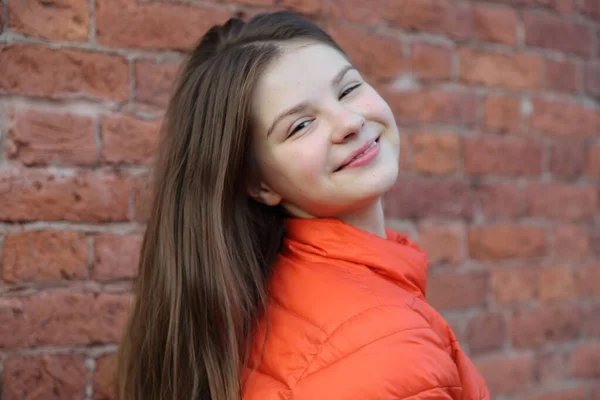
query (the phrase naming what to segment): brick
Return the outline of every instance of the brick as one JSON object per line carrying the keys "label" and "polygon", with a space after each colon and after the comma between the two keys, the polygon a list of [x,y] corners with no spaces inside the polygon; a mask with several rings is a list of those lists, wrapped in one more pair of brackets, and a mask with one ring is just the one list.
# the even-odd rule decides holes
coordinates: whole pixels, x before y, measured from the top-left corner
{"label": "brick", "polygon": [[116,343],[119,339],[126,321],[130,300],[130,294],[84,293],[70,290],[47,292],[25,297],[5,297],[0,300],[0,349],[47,346],[71,346]]}
{"label": "brick", "polygon": [[382,0],[377,0],[366,2],[362,0],[332,0],[331,7],[331,14],[333,18],[342,19],[353,22],[357,22],[366,25],[374,25],[379,23],[385,14],[385,2]]}
{"label": "brick", "polygon": [[521,130],[522,119],[519,99],[511,96],[499,95],[490,95],[485,99],[484,106],[483,127],[489,131],[497,133],[519,133]]}
{"label": "brick", "polygon": [[533,384],[533,361],[531,355],[521,354],[515,354],[513,355],[496,355],[488,356],[474,360],[475,365],[478,371],[482,374],[490,392],[497,396],[502,395],[508,395],[518,393],[527,389]]}
{"label": "brick", "polygon": [[92,278],[101,281],[133,278],[137,276],[138,267],[140,252],[143,238],[140,234],[120,235],[103,234],[95,236],[95,263],[92,272]]}
{"label": "brick", "polygon": [[567,179],[575,179],[582,175],[585,166],[586,156],[585,149],[580,143],[556,143],[551,146],[550,161],[550,172],[557,177]]}
{"label": "brick", "polygon": [[[583,77],[584,81],[583,88],[585,92],[591,95],[596,97],[600,97],[600,61],[595,63],[591,63],[586,65],[584,69],[584,75]],[[600,42],[600,33],[599,35],[599,44]]]}
{"label": "brick", "polygon": [[305,15],[311,16],[315,16],[323,12],[323,2],[320,0],[282,0],[278,3],[282,6],[295,12]]}
{"label": "brick", "polygon": [[359,29],[340,25],[329,27],[328,31],[349,57],[361,72],[363,74],[376,80],[385,79],[392,79],[398,76],[402,72],[406,70],[406,66],[402,54],[402,44],[399,39],[394,36],[370,33],[366,33]]}
{"label": "brick", "polygon": [[539,299],[542,301],[567,300],[575,297],[576,292],[573,268],[569,266],[564,267],[556,267],[544,268],[540,270],[538,293]]}
{"label": "brick", "polygon": [[[195,6],[180,4],[141,3],[134,0],[104,0],[96,3],[96,17],[97,39],[104,46],[124,48],[190,50],[211,26],[224,23],[231,15],[228,11],[221,7]],[[177,29],[165,29],[165,27],[177,27]]]}
{"label": "brick", "polygon": [[419,229],[420,246],[424,249],[428,257],[429,264],[432,265],[443,263],[453,265],[455,265],[463,261],[464,257],[463,245],[465,238],[464,230],[459,226],[454,225],[422,225]]}
{"label": "brick", "polygon": [[586,313],[586,322],[585,333],[586,337],[596,337],[596,338],[600,337],[600,304],[597,304],[590,307],[590,308]]}
{"label": "brick", "polygon": [[546,235],[544,230],[538,227],[512,224],[497,224],[499,225],[477,226],[472,226],[469,231],[468,235],[469,251],[471,257],[476,260],[483,261],[497,261],[511,259],[533,258],[542,257],[546,254]]}
{"label": "brick", "polygon": [[594,145],[590,145],[589,147],[585,170],[585,175],[596,178],[600,178],[600,144],[596,144]]}
{"label": "brick", "polygon": [[386,215],[392,218],[419,218],[426,217],[471,218],[473,214],[473,196],[468,185],[462,182],[407,178],[401,178],[391,190],[386,194],[384,204]]}
{"label": "brick", "polygon": [[123,102],[127,100],[129,93],[129,72],[128,65],[125,59],[119,56],[109,55],[78,50],[51,49],[38,45],[16,44],[14,45],[0,45],[0,65],[2,65],[2,74],[0,74],[0,93],[15,94],[38,97],[47,97],[58,99],[88,98]]}
{"label": "brick", "polygon": [[[4,18],[0,18],[0,33],[2,32],[4,27],[3,26]],[[3,4],[0,4],[0,15],[4,15]]]}
{"label": "brick", "polygon": [[96,222],[123,221],[127,220],[129,195],[127,182],[124,177],[106,172],[96,171],[79,172],[73,175],[57,175],[50,172],[41,170],[3,169],[0,173],[0,204],[0,221],[32,221],[36,220],[55,221]]}
{"label": "brick", "polygon": [[551,343],[573,340],[581,334],[584,323],[583,314],[581,310],[575,305],[548,305],[548,306],[525,310],[514,311],[512,322],[512,331],[511,335],[514,347],[535,347]]}
{"label": "brick", "polygon": [[87,42],[90,28],[89,9],[89,2],[85,0],[10,0],[8,4],[8,25],[11,31],[25,35],[52,40]]}
{"label": "brick", "polygon": [[551,101],[540,98],[533,99],[533,111],[531,117],[531,128],[535,130],[551,136],[563,138],[585,138],[595,136],[600,129],[600,113],[592,108],[586,107],[571,103],[567,103],[559,101]]}
{"label": "brick", "polygon": [[517,44],[517,15],[515,10],[504,6],[478,5],[475,9],[475,30],[476,38],[481,41],[486,41],[504,44],[514,46]]}
{"label": "brick", "polygon": [[586,343],[578,347],[574,352],[572,359],[572,370],[573,376],[583,378],[600,378],[600,345],[596,344]]}
{"label": "brick", "polygon": [[555,382],[558,382],[565,378],[569,370],[570,356],[570,352],[560,349],[550,347],[548,350],[540,350],[536,352],[535,363],[535,367],[536,381],[539,382],[540,386],[545,386]]}
{"label": "brick", "polygon": [[82,232],[64,231],[25,231],[27,232],[11,233],[5,236],[2,254],[2,276],[4,280],[10,283],[22,281],[38,281],[36,282],[79,279],[87,276],[87,270],[88,250],[85,236]]}
{"label": "brick", "polygon": [[381,93],[390,106],[397,120],[400,125],[443,124],[468,125],[473,125],[476,120],[476,107],[477,101],[473,93],[465,92],[449,92],[432,89],[426,89],[424,90],[398,91],[382,91]]}
{"label": "brick", "polygon": [[84,399],[88,371],[84,363],[83,357],[76,355],[42,355],[38,357],[20,358],[11,358],[4,362],[4,387],[3,396],[6,400],[27,399]]}
{"label": "brick", "polygon": [[500,305],[513,305],[527,303],[534,299],[537,294],[537,278],[538,272],[536,268],[528,267],[520,267],[518,268],[496,268],[491,271],[491,287],[493,296],[496,303]]}
{"label": "brick", "polygon": [[[427,301],[436,309],[441,310],[460,309],[470,307],[479,307],[485,305],[487,290],[487,277],[486,273],[482,272],[456,273],[452,272],[432,275],[428,278],[427,287]],[[470,288],[466,292],[464,288]]]}
{"label": "brick", "polygon": [[457,171],[459,165],[460,151],[459,137],[455,134],[419,133],[412,137],[413,167],[416,171],[428,174],[439,175],[444,175],[451,174]]}
{"label": "brick", "polygon": [[582,10],[584,14],[600,22],[600,5],[597,0],[583,0],[582,3]]}
{"label": "brick", "polygon": [[148,176],[137,176],[132,181],[132,187],[134,211],[133,219],[138,222],[146,222],[150,215],[152,203],[152,179]]}
{"label": "brick", "polygon": [[574,269],[574,278],[577,292],[582,295],[596,298],[600,296],[600,264],[596,264],[594,265],[583,266]]}
{"label": "brick", "polygon": [[477,188],[477,195],[483,215],[487,217],[515,218],[523,214],[524,205],[522,193],[521,189],[516,186],[507,184],[485,184]]}
{"label": "brick", "polygon": [[471,353],[483,352],[501,348],[504,343],[506,335],[506,321],[502,314],[498,313],[488,313],[475,316],[469,321],[467,327],[467,342]]}
{"label": "brick", "polygon": [[116,400],[116,395],[114,385],[117,362],[117,358],[114,354],[110,354],[100,357],[96,362],[96,367],[93,378],[93,392],[94,390],[93,400]]}
{"label": "brick", "polygon": [[411,45],[410,60],[411,70],[414,75],[422,79],[449,79],[452,71],[451,49],[447,46],[437,45],[421,42],[416,42]]}
{"label": "brick", "polygon": [[548,391],[549,390],[543,391],[537,394],[527,395],[522,396],[515,398],[518,400],[586,400],[586,390],[579,388],[575,388],[573,389],[563,389]]}
{"label": "brick", "polygon": [[579,81],[581,78],[581,74],[576,63],[570,60],[558,61],[549,59],[545,61],[546,66],[545,67],[546,71],[545,76],[545,88],[553,91],[571,93],[577,93],[579,86]]}
{"label": "brick", "polygon": [[474,48],[464,47],[458,51],[460,68],[459,78],[463,82],[470,84],[513,89],[532,89],[539,88],[542,83],[543,63],[541,58],[535,55],[526,53],[508,54],[479,50]]}
{"label": "brick", "polygon": [[175,62],[161,63],[156,63],[145,60],[135,62],[135,82],[136,84],[134,97],[136,102],[145,104],[160,108],[165,108],[168,104],[180,64]]}
{"label": "brick", "polygon": [[593,217],[598,207],[598,197],[597,188],[591,185],[582,185],[572,186],[564,184],[530,184],[525,191],[528,212],[531,216],[557,219],[570,221],[587,220]]}
{"label": "brick", "polygon": [[600,255],[600,226],[596,225],[592,230],[591,235],[590,235],[592,247],[594,251],[597,256]]}
{"label": "brick", "polygon": [[149,165],[153,163],[155,153],[157,146],[160,125],[160,121],[148,121],[140,120],[128,115],[112,115],[103,117],[101,121],[101,134],[103,142],[101,157],[103,162],[111,164],[134,164]]}
{"label": "brick", "polygon": [[482,136],[473,138],[466,139],[464,143],[464,167],[467,174],[474,176],[488,175],[505,176],[538,176],[542,173],[543,147],[541,143],[535,140],[516,138],[490,137]]}
{"label": "brick", "polygon": [[11,112],[10,118],[11,122],[8,132],[7,151],[8,158],[17,160],[28,166],[46,165],[50,164],[59,165],[94,165],[98,161],[94,122],[90,117],[80,116],[72,114],[59,114],[30,109]]}
{"label": "brick", "polygon": [[561,225],[554,228],[552,232],[552,256],[554,260],[563,261],[570,261],[575,262],[584,260],[593,254],[590,244],[590,237],[586,228],[574,225],[562,225]]}
{"label": "brick", "polygon": [[526,45],[552,49],[569,53],[573,53],[585,56],[590,56],[593,50],[592,45],[592,32],[588,27],[563,20],[558,17],[530,12],[524,12],[524,22],[526,41]]}
{"label": "brick", "polygon": [[452,38],[458,40],[464,40],[472,38],[474,34],[474,21],[473,13],[470,7],[447,0],[406,0],[401,2],[388,0],[387,5],[386,16],[389,22],[394,26],[411,31],[436,33],[448,35]]}

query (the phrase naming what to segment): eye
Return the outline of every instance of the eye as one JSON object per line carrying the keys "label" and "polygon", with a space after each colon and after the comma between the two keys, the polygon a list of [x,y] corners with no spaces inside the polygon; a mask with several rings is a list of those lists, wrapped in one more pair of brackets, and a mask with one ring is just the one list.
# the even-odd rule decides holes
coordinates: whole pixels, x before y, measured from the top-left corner
{"label": "eye", "polygon": [[311,121],[310,120],[306,120],[296,125],[292,130],[289,136],[291,136],[303,129],[309,125]]}
{"label": "eye", "polygon": [[362,85],[363,84],[357,84],[348,88],[342,92],[339,98],[340,100],[347,96],[349,94],[356,89]]}

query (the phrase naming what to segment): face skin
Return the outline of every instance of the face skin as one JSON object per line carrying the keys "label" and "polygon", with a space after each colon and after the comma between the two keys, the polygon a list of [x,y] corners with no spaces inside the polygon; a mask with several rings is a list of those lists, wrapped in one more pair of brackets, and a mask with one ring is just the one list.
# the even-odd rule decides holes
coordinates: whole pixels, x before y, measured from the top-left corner
{"label": "face skin", "polygon": [[[387,104],[340,52],[324,44],[304,42],[281,45],[284,53],[268,66],[257,83],[252,104],[253,128],[253,147],[258,165],[258,182],[250,186],[249,193],[254,199],[273,206],[280,204],[292,215],[298,217],[333,217],[372,233],[385,237],[381,197],[395,182],[398,174],[399,134],[392,112]],[[371,162],[359,166],[349,166],[339,169],[353,153],[378,138]]]}

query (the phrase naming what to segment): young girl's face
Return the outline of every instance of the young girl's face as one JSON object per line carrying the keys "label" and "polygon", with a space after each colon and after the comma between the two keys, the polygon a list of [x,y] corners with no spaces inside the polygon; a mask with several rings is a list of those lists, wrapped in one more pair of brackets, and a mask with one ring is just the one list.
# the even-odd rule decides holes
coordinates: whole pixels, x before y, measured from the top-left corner
{"label": "young girl's face", "polygon": [[253,197],[269,205],[281,204],[294,216],[341,217],[345,214],[355,213],[377,201],[395,182],[398,174],[399,134],[392,112],[387,104],[340,52],[324,44],[303,42],[284,45],[283,54],[267,67],[257,84],[252,104],[254,149],[257,160],[260,184],[249,190]]}

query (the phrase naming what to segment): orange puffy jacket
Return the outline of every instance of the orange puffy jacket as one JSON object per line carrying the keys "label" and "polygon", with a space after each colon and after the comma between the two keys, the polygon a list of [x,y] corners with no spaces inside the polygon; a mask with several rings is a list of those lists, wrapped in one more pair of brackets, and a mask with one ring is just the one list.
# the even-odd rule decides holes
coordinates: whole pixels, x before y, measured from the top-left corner
{"label": "orange puffy jacket", "polygon": [[387,232],[387,240],[355,228],[336,219],[288,219],[286,223],[287,232],[281,252],[274,266],[268,285],[267,319],[262,316],[252,340],[251,365],[256,367],[243,372],[244,400],[342,400],[451,399],[478,400],[491,398],[484,381],[466,355],[460,348],[453,333],[445,321],[425,300],[427,267],[425,254],[410,240],[392,231]]}

